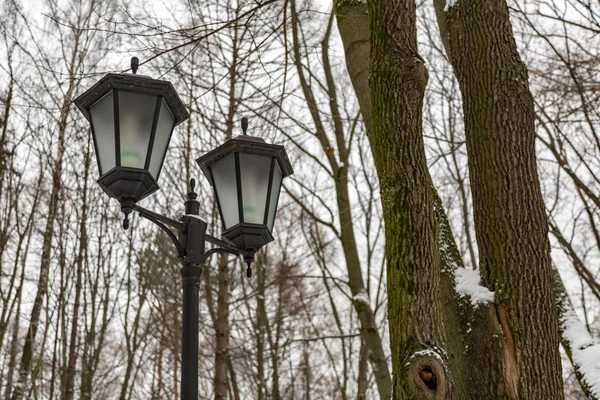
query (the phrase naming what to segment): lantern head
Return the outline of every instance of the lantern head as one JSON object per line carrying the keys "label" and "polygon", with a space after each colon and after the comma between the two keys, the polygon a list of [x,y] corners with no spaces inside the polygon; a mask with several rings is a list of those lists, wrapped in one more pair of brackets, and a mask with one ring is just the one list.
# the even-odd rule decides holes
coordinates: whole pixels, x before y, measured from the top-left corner
{"label": "lantern head", "polygon": [[133,74],[108,74],[75,100],[77,106],[91,124],[94,144],[100,175],[98,183],[108,195],[120,201],[123,206],[129,206],[158,190],[158,179],[174,127],[189,118],[189,114],[170,82],[158,80],[134,74],[139,62],[135,56],[132,60]]}
{"label": "lantern head", "polygon": [[219,147],[196,160],[215,191],[218,206],[224,229],[221,235],[243,250],[254,252],[273,240],[272,233],[282,180],[294,172],[283,146],[269,144],[260,138],[242,135],[229,140]]}

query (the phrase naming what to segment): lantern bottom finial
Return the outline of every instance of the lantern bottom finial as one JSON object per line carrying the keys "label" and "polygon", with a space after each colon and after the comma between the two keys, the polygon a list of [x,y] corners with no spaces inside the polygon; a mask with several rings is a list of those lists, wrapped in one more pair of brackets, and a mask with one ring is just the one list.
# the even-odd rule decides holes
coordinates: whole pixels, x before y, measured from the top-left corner
{"label": "lantern bottom finial", "polygon": [[124,214],[124,218],[122,224],[124,230],[127,230],[129,227],[129,214],[131,214],[132,213],[135,202],[133,199],[129,198],[125,198],[120,200],[121,206],[121,210]]}

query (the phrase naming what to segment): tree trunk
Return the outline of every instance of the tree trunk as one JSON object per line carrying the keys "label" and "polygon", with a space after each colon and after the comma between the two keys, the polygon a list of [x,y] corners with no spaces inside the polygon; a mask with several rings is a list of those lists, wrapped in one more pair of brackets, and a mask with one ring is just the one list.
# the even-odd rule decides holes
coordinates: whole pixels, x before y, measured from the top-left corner
{"label": "tree trunk", "polygon": [[548,236],[548,225],[537,170],[535,146],[534,108],[533,99],[529,90],[527,69],[518,54],[506,2],[502,0],[460,0],[454,4],[435,0],[440,30],[462,92],[469,171],[473,201],[475,229],[479,251],[480,265],[483,284],[496,292],[496,309],[503,332],[504,381],[497,384],[506,388],[509,398],[546,399],[559,399],[563,397],[559,344],[559,335],[554,298],[554,287]]}
{"label": "tree trunk", "polygon": [[561,344],[573,366],[576,377],[580,384],[581,389],[587,398],[591,400],[597,400],[600,396],[598,385],[593,386],[596,381],[592,368],[585,368],[578,364],[579,359],[585,359],[587,352],[597,351],[598,345],[589,333],[587,328],[579,320],[557,270],[553,270],[556,277],[556,295],[561,335]]}
{"label": "tree trunk", "polygon": [[[453,272],[462,267],[462,262],[456,248],[448,222],[434,187],[433,193],[439,237],[438,242],[441,265],[440,297],[443,308],[442,318],[444,319],[446,351],[449,355],[449,369],[452,374],[452,396],[459,398],[495,398],[507,395],[503,379],[505,374],[503,359],[506,355],[507,343],[503,336],[501,322],[495,308],[485,304],[475,308],[456,295]],[[367,16],[364,4],[346,1],[337,3],[338,25],[346,53],[348,70],[357,95],[368,134],[373,135],[373,128],[369,128],[369,121],[373,121],[373,111],[371,107],[371,99],[368,95],[368,84],[365,77],[369,75],[369,64],[365,61],[369,52],[369,43],[366,39]],[[399,38],[398,30],[411,29],[412,22],[402,22],[389,26],[386,32],[393,32],[392,38]],[[371,15],[380,25],[383,21],[377,18],[384,12],[380,8],[377,16]],[[487,354],[486,359],[481,358],[481,354]],[[379,149],[372,148],[375,155]],[[445,27],[440,27],[443,34]]]}
{"label": "tree trunk", "polygon": [[[490,369],[481,369],[480,354],[488,354],[489,359],[499,360],[500,344],[497,338],[499,331],[495,310],[487,304],[481,304],[477,307],[473,307],[468,298],[459,296],[456,290],[455,274],[463,265],[453,235],[440,199],[435,188],[430,184],[429,188],[433,199],[434,217],[437,224],[435,241],[437,248],[433,254],[438,254],[441,267],[439,290],[441,316],[445,329],[444,333],[448,363],[444,368],[452,374],[451,392],[446,389],[437,389],[432,393],[427,391],[422,395],[438,398],[451,397],[468,399],[496,397],[489,394],[488,388],[485,384],[486,379],[493,379],[501,373],[500,366]],[[345,1],[337,3],[336,9],[338,24],[345,51],[347,67],[357,96],[368,136],[373,138],[373,113],[369,88],[370,62],[369,23],[366,4],[362,3]],[[467,333],[475,327],[489,340],[482,340]],[[407,25],[400,25],[408,29],[412,29]],[[434,371],[430,366],[428,370]]]}
{"label": "tree trunk", "polygon": [[216,339],[215,370],[215,399],[227,399],[228,389],[228,361],[229,331],[229,281],[228,258],[225,254],[219,257],[218,268],[218,283],[217,306],[216,319],[215,323]]}
{"label": "tree trunk", "polygon": [[328,138],[319,113],[319,108],[304,73],[301,59],[298,26],[298,17],[294,0],[290,1],[294,51],[294,60],[301,84],[302,89],[316,129],[316,135],[323,150],[327,156],[335,181],[336,198],[340,225],[339,236],[343,250],[348,274],[348,282],[353,298],[353,305],[359,319],[362,338],[364,342],[369,348],[367,353],[368,359],[371,364],[379,395],[381,399],[388,399],[392,393],[392,382],[386,356],[382,342],[363,277],[354,231],[354,225],[348,187],[348,169],[350,153],[349,146],[345,142],[344,132],[337,102],[337,95],[332,70],[329,64],[329,58],[328,51],[331,20],[322,44],[322,57],[326,77],[328,94],[330,99],[329,103],[334,122],[334,131],[339,163],[334,154],[333,147]]}
{"label": "tree trunk", "polygon": [[85,156],[82,195],[82,209],[79,230],[79,245],[76,263],[76,269],[75,298],[73,308],[71,332],[70,336],[68,360],[66,371],[66,377],[62,395],[67,400],[72,400],[74,397],[74,388],[76,357],[76,348],[78,345],[78,340],[79,314],[81,298],[82,284],[83,264],[86,251],[88,245],[87,238],[87,196],[89,172],[91,161],[89,144],[88,140],[88,145],[87,152]]}
{"label": "tree trunk", "polygon": [[450,395],[452,387],[446,366],[439,293],[440,287],[440,259],[437,250],[437,231],[431,182],[426,161],[422,131],[422,106],[428,74],[423,61],[417,51],[416,18],[416,6],[413,0],[389,1],[382,0],[369,2],[371,38],[371,68],[370,87],[374,130],[369,138],[379,178],[383,213],[385,223],[388,305],[394,393],[395,398],[445,398]]}
{"label": "tree trunk", "polygon": [[8,370],[6,378],[6,388],[5,399],[10,400],[13,387],[13,378],[16,365],[19,342],[19,336],[20,318],[19,318],[21,310],[22,294],[22,286],[25,274],[22,271],[21,279],[21,283],[17,291],[16,298],[17,303],[16,307],[16,317],[13,324],[12,335],[12,339],[10,343]]}
{"label": "tree trunk", "polygon": [[80,50],[80,39],[83,31],[79,31],[75,34],[73,47],[70,54],[69,67],[68,85],[60,107],[60,113],[58,121],[58,129],[56,161],[52,167],[51,191],[48,208],[48,215],[44,229],[42,251],[36,295],[33,303],[29,325],[21,359],[18,382],[11,400],[20,400],[25,394],[27,380],[31,370],[36,336],[42,308],[48,289],[48,285],[52,247],[54,235],[54,227],[62,184],[63,161],[65,146],[65,138],[68,116],[70,111],[76,84],[76,74],[84,56]]}
{"label": "tree trunk", "polygon": [[368,386],[367,376],[368,368],[367,358],[366,356],[367,348],[361,340],[359,355],[358,367],[357,390],[357,400],[367,400],[366,393]]}
{"label": "tree trunk", "polygon": [[[57,161],[52,170],[52,187],[49,202],[48,216],[47,218],[43,236],[42,253],[36,295],[33,304],[29,325],[21,359],[19,371],[19,379],[16,387],[13,393],[12,400],[21,400],[25,393],[27,378],[31,370],[31,365],[34,349],[35,339],[43,303],[47,293],[50,267],[50,259],[54,234],[54,224],[56,217],[61,186],[62,165],[63,161],[65,135],[67,118],[70,108],[74,86],[74,78],[72,75],[70,86],[65,97],[62,107],[59,125],[58,150],[57,151],[58,156]],[[76,51],[73,52],[73,63],[74,64]]]}
{"label": "tree trunk", "polygon": [[265,400],[267,397],[267,388],[265,374],[265,342],[267,318],[265,303],[265,267],[261,256],[255,264],[257,289],[256,302],[256,342],[257,364],[257,400]]}
{"label": "tree trunk", "polygon": [[[229,275],[228,264],[229,258],[226,253],[219,256],[217,277],[218,281],[217,305],[215,325],[216,337],[215,366],[215,379],[214,383],[215,391],[215,399],[227,399],[228,395],[229,347]],[[238,59],[238,28],[233,28],[232,59],[229,69],[229,78],[228,111],[226,129],[225,133],[226,139],[231,139],[233,135],[236,108],[236,90]]]}

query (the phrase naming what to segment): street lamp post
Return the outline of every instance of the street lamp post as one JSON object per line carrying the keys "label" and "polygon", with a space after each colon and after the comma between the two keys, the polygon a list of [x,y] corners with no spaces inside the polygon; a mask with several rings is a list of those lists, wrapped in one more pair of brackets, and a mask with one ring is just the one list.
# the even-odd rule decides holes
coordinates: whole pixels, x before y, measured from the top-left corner
{"label": "street lamp post", "polygon": [[[141,207],[137,203],[159,189],[158,181],[173,129],[190,116],[171,83],[136,74],[139,61],[135,57],[131,59],[132,74],[108,74],[75,100],[77,106],[90,123],[100,175],[97,183],[109,196],[118,200],[124,213],[123,228],[128,230],[130,213],[135,211],[165,232],[175,245],[181,266],[182,292],[182,337],[181,400],[198,399],[198,300],[200,276],[207,258],[214,253],[225,252],[242,256],[247,265],[246,276],[251,277],[251,265],[256,251],[273,240],[272,232],[282,179],[294,173],[284,147],[267,143],[262,139],[246,135],[248,120],[242,119],[243,135],[233,138],[196,160],[215,191],[219,212],[223,225],[222,240],[207,234],[207,223],[198,217],[200,206],[195,189],[195,180],[191,179],[185,205],[185,213],[178,221]],[[205,241],[217,246],[206,251]]]}

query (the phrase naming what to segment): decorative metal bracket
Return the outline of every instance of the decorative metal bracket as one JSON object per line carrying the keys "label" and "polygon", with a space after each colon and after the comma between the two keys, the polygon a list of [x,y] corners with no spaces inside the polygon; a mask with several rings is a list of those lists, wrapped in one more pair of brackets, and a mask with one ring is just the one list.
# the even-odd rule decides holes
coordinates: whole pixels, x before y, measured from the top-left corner
{"label": "decorative metal bracket", "polygon": [[[247,276],[251,278],[252,272],[250,265],[254,257],[254,252],[240,249],[233,244],[225,240],[217,238],[206,233],[207,223],[198,217],[199,211],[199,203],[197,199],[197,194],[194,190],[195,186],[195,180],[191,178],[190,187],[185,204],[186,214],[178,221],[144,208],[136,204],[132,204],[132,209],[140,214],[140,216],[150,221],[156,225],[167,234],[175,246],[179,260],[185,266],[193,266],[202,267],[208,258],[212,255],[218,253],[227,253],[242,256],[248,266],[246,272]],[[205,251],[205,242],[220,246]],[[176,232],[171,229],[172,227]]]}

